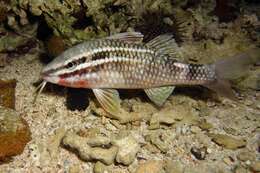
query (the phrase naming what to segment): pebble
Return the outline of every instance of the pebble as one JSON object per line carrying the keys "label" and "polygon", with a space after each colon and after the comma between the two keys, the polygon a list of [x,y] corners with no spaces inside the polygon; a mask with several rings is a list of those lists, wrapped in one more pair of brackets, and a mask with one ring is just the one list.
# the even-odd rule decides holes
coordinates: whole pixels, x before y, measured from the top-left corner
{"label": "pebble", "polygon": [[192,147],[191,150],[190,150],[193,155],[193,157],[194,155],[196,159],[201,160],[205,160],[207,152],[207,148],[205,147],[198,148],[196,147]]}
{"label": "pebble", "polygon": [[245,100],[244,103],[245,105],[250,106],[254,104],[255,103],[251,100]]}
{"label": "pebble", "polygon": [[231,165],[233,164],[233,159],[232,159],[229,157],[225,157],[224,159],[223,157],[223,162],[230,166]]}
{"label": "pebble", "polygon": [[201,129],[199,127],[195,126],[191,126],[191,128],[190,129],[193,134],[197,134],[201,132]]}
{"label": "pebble", "polygon": [[114,145],[118,147],[118,152],[116,156],[116,160],[118,163],[122,163],[124,165],[130,165],[134,160],[138,151],[139,151],[140,147],[138,143],[134,137],[130,134],[126,134],[124,135],[120,135],[112,142],[113,144]]}
{"label": "pebble", "polygon": [[178,161],[166,160],[165,165],[165,167],[164,168],[166,173],[183,173],[184,169],[183,165]]}
{"label": "pebble", "polygon": [[245,150],[243,151],[242,151],[237,155],[237,159],[244,162],[248,161],[252,161],[256,159],[256,157],[254,153],[252,152],[254,151]]}
{"label": "pebble", "polygon": [[212,139],[212,141],[219,145],[225,147],[223,148],[235,150],[236,149],[245,147],[247,144],[246,140],[242,139],[237,139],[227,135],[221,134],[209,134],[209,135]]}
{"label": "pebble", "polygon": [[69,171],[67,172],[72,173],[79,173],[80,171],[80,165],[78,164],[73,164],[75,165],[71,165],[69,168]]}
{"label": "pebble", "polygon": [[163,165],[162,161],[155,160],[152,160],[148,161],[144,163],[139,165],[135,173],[162,173],[163,169]]}
{"label": "pebble", "polygon": [[260,161],[257,161],[251,165],[250,169],[254,172],[259,173],[260,171]]}
{"label": "pebble", "polygon": [[235,169],[234,173],[248,173],[247,169],[241,166],[237,166]]}
{"label": "pebble", "polygon": [[3,161],[7,160],[12,156],[14,156],[22,153],[26,144],[31,140],[31,133],[28,126],[27,122],[23,119],[21,117],[17,112],[9,108],[5,108],[0,106],[0,161],[3,160]]}

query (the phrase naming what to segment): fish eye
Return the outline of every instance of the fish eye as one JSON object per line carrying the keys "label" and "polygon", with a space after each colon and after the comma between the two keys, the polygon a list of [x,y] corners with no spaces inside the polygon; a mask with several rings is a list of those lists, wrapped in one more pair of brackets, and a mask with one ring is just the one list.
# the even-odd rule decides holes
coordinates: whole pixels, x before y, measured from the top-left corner
{"label": "fish eye", "polygon": [[67,68],[71,68],[75,65],[71,62],[70,62],[66,65]]}

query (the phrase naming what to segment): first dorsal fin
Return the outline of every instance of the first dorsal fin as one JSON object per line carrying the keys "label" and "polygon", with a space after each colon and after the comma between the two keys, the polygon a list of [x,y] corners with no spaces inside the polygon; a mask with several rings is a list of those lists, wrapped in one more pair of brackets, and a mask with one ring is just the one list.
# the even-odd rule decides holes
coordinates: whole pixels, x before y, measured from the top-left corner
{"label": "first dorsal fin", "polygon": [[106,39],[110,39],[119,40],[131,43],[142,43],[143,39],[143,37],[144,37],[142,33],[138,32],[125,32],[123,33],[119,33],[106,37]]}
{"label": "first dorsal fin", "polygon": [[151,40],[147,43],[145,44],[150,48],[151,48],[155,50],[158,56],[167,55],[174,57],[178,48],[178,46],[173,37],[173,35],[167,34],[162,34],[164,35],[160,35]]}

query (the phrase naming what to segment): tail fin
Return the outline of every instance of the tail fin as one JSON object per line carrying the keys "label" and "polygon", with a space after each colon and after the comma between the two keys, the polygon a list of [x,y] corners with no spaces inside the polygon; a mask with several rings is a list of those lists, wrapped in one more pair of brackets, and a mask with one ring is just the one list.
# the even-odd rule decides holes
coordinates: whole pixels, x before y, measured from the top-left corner
{"label": "tail fin", "polygon": [[246,75],[249,71],[251,66],[257,63],[258,62],[260,62],[260,49],[258,48],[254,48],[256,49],[251,49],[243,53],[239,54],[227,59],[221,60],[217,62],[213,65],[215,65],[216,72],[219,77],[225,79],[236,79],[241,77],[242,76]]}
{"label": "tail fin", "polygon": [[249,72],[251,66],[258,62],[260,62],[260,49],[258,48],[254,48],[256,49],[251,49],[247,51],[244,53],[233,56],[233,57],[218,61],[211,65],[214,67],[217,78],[217,80],[205,86],[209,88],[223,96],[227,97],[233,100],[236,100],[236,97],[231,88],[231,85],[229,81],[230,80],[239,78],[245,75]]}

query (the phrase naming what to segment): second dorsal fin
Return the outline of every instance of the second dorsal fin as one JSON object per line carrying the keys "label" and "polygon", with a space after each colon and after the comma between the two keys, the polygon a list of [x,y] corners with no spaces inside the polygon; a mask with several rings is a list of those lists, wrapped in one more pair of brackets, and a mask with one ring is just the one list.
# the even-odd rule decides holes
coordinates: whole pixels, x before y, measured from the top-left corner
{"label": "second dorsal fin", "polygon": [[116,34],[106,37],[106,39],[120,40],[123,41],[131,43],[142,43],[143,39],[143,34],[139,32],[123,32],[125,33],[120,33]]}
{"label": "second dorsal fin", "polygon": [[158,56],[167,55],[174,57],[178,48],[178,46],[173,37],[173,35],[167,34],[162,34],[164,35],[160,35],[151,40],[147,43],[145,44],[150,48],[151,48],[155,50]]}

